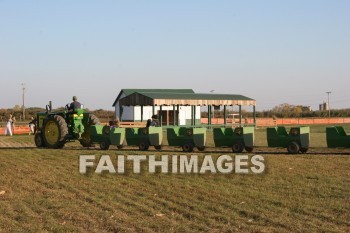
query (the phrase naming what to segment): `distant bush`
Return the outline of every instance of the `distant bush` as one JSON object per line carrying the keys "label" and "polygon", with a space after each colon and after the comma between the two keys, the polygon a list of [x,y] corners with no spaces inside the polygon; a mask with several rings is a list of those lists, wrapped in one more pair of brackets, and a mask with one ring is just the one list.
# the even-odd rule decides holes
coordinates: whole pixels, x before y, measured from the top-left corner
{"label": "distant bush", "polygon": [[[22,109],[21,109],[17,107],[16,108],[4,109],[0,109],[0,122],[6,121],[10,114],[11,114],[15,117],[17,121],[22,121]],[[98,110],[90,111],[92,113],[97,116],[100,120],[100,121],[107,122],[114,119],[114,111],[99,109]],[[28,107],[30,108],[26,108],[25,112],[26,116],[26,120],[24,121],[29,121],[30,118],[33,117],[35,118],[37,113],[40,112],[44,112],[47,110],[46,109],[38,107]],[[64,111],[65,107],[60,107],[52,110],[55,112],[60,112]],[[89,111],[88,108],[87,111]]]}

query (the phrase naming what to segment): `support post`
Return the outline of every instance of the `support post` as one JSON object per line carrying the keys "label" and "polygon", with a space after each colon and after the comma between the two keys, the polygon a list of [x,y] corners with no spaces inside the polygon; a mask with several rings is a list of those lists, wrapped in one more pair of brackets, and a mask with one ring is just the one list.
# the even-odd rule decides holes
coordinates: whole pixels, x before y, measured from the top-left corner
{"label": "support post", "polygon": [[167,121],[166,119],[166,125],[169,126],[170,119],[169,115],[169,111],[167,109],[166,113],[166,117]]}
{"label": "support post", "polygon": [[143,122],[143,105],[141,105],[141,122]]}
{"label": "support post", "polygon": [[152,115],[155,115],[155,107],[156,106],[152,105]]}
{"label": "support post", "polygon": [[193,126],[193,107],[191,104],[190,108],[191,106],[191,126]]}
{"label": "support post", "polygon": [[173,126],[177,125],[176,124],[176,112],[175,105],[173,105]]}
{"label": "support post", "polygon": [[226,110],[226,105],[224,105],[223,113],[224,115],[224,126],[226,127],[227,122],[226,117],[227,119]]}
{"label": "support post", "polygon": [[242,123],[242,107],[243,106],[239,105],[239,124],[241,127]]}
{"label": "support post", "polygon": [[253,113],[254,123],[255,128],[256,126],[256,107],[254,104],[253,109]]}
{"label": "support post", "polygon": [[180,114],[180,105],[177,105],[177,122],[178,124],[177,123],[178,127],[180,123],[180,118],[179,120]]}
{"label": "support post", "polygon": [[195,127],[196,123],[196,106],[193,106],[193,124]]}
{"label": "support post", "polygon": [[123,106],[119,106],[119,121],[122,122]]}
{"label": "support post", "polygon": [[160,111],[159,116],[159,120],[160,122],[159,121],[161,127],[163,123],[162,122],[162,105],[160,105],[160,109],[159,113]]}
{"label": "support post", "polygon": [[209,104],[208,109],[208,126],[212,125],[211,124],[211,107]]}

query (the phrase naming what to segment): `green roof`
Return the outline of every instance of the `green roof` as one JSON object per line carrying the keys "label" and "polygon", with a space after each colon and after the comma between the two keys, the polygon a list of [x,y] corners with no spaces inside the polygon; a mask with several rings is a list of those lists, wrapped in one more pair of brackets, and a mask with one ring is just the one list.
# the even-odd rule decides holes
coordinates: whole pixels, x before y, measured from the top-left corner
{"label": "green roof", "polygon": [[123,93],[127,96],[128,96],[136,92],[141,94],[148,93],[154,93],[165,94],[169,93],[176,94],[182,94],[180,95],[187,94],[194,94],[194,91],[191,89],[121,89],[121,90],[117,97],[112,106],[114,107],[122,94]]}
{"label": "green roof", "polygon": [[136,92],[141,93],[193,93],[195,92],[191,89],[122,89],[121,91],[125,93],[126,96],[132,94]]}
{"label": "green roof", "polygon": [[186,99],[207,100],[255,100],[248,97],[242,95],[234,94],[221,94],[201,93],[170,93],[150,92],[136,92],[138,93],[153,99]]}

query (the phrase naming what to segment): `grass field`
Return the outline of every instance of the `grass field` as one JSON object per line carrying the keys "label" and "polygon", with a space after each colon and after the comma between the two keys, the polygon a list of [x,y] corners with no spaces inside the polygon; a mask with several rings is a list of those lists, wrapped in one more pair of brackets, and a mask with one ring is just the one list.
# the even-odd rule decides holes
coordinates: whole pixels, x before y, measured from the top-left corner
{"label": "grass field", "polygon": [[[79,173],[79,155],[110,155],[113,159],[116,155],[139,154],[183,154],[172,150],[141,152],[134,150],[117,150],[101,151],[97,149],[82,150],[77,143],[69,144],[62,150],[54,150],[30,148],[32,137],[26,136],[2,137],[0,139],[0,206],[0,232],[91,232],[267,232],[348,232],[350,228],[350,155],[333,155],[331,150],[325,154],[288,155],[283,153],[273,154],[264,153],[267,170],[263,175],[215,174],[191,175],[148,173],[146,165],[143,165],[141,174],[128,173],[123,175],[109,174],[95,174],[91,169],[85,176]],[[312,131],[312,146],[316,148],[322,146],[324,134],[321,127],[314,127]],[[216,157],[230,151],[224,149],[223,152],[211,151],[211,156]],[[259,146],[264,146],[264,140],[260,138],[256,141]],[[257,129],[257,135],[264,136],[264,130]],[[23,148],[8,147],[8,145],[24,145]],[[200,157],[206,153],[197,153]],[[132,169],[129,163],[127,171]]]}

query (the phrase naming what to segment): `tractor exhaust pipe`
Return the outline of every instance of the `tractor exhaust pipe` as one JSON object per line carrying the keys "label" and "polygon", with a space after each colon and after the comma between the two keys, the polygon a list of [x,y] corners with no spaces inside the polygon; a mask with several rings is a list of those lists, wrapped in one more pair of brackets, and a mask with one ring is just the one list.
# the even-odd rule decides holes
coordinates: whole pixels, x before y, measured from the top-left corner
{"label": "tractor exhaust pipe", "polygon": [[46,105],[46,112],[49,113],[52,111],[52,100],[51,102],[50,100],[48,105]]}

